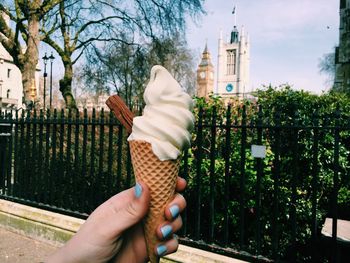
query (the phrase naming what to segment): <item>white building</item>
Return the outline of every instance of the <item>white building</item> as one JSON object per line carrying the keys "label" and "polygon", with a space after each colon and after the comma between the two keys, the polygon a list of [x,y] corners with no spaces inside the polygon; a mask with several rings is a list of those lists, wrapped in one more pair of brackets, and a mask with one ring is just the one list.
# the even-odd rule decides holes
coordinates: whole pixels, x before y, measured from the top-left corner
{"label": "white building", "polygon": [[340,15],[339,38],[339,44],[336,48],[336,53],[335,51],[336,59],[335,57],[336,63],[335,80],[334,85],[334,89],[340,91],[350,91],[350,0],[340,0]]}
{"label": "white building", "polygon": [[[206,46],[202,55],[202,58],[197,70],[197,96],[208,98],[211,92],[221,97],[225,102],[229,102],[231,98],[246,98],[250,96],[249,83],[250,50],[249,37],[245,33],[243,27],[239,33],[235,21],[229,39],[223,39],[223,34],[221,31],[218,43],[218,57],[216,71],[211,63],[210,54]],[[214,71],[217,72],[216,85],[214,88]],[[234,16],[234,20],[236,20],[235,7],[233,11]]]}
{"label": "white building", "polygon": [[236,26],[233,27],[229,41],[225,41],[222,36],[222,32],[220,33],[220,37],[218,42],[218,46],[217,87],[216,94],[224,98],[233,97],[237,96],[242,98],[247,91],[249,80],[249,64],[250,60],[249,49],[249,40],[244,31],[243,26],[240,33],[239,33]]}
{"label": "white building", "polygon": [[[6,51],[4,47],[0,43],[0,110],[3,111],[12,109],[16,109],[25,108],[25,105],[23,105],[23,95],[22,76],[20,71],[17,66],[13,63],[13,59],[10,54]],[[30,91],[30,95],[34,101],[38,100],[39,96],[39,88],[40,70],[38,67],[35,76],[35,83],[33,83],[33,87]],[[9,18],[5,16],[5,19],[9,25]]]}
{"label": "white building", "polygon": [[98,112],[102,110],[102,107],[105,112],[109,111],[109,109],[107,105],[106,106],[106,101],[109,97],[109,95],[107,94],[101,94],[99,95],[95,95],[87,96],[89,95],[81,96],[76,99],[77,106],[79,110],[80,111],[84,111],[84,109],[87,109],[88,112],[90,112],[94,109]]}
{"label": "white building", "polygon": [[17,67],[13,63],[12,57],[5,50],[1,44],[0,47],[0,108],[2,111],[8,109],[19,109],[22,105],[23,90],[22,83],[22,78],[21,73]]}

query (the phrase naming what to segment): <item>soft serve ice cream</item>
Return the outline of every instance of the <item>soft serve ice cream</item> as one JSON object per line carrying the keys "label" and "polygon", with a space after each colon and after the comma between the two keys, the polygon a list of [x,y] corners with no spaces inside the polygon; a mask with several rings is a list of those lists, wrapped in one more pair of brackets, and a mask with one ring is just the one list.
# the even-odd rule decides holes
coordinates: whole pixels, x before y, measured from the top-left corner
{"label": "soft serve ice cream", "polygon": [[150,206],[147,214],[143,221],[144,231],[148,254],[151,263],[159,263],[159,258],[154,252],[159,241],[155,234],[156,228],[160,223],[165,221],[164,214],[164,208],[173,198],[175,194],[176,186],[180,163],[180,154],[183,149],[189,146],[191,137],[190,131],[193,127],[194,122],[194,118],[191,112],[193,104],[190,96],[183,91],[178,83],[164,67],[160,66],[154,66],[151,71],[150,80],[144,93],[144,98],[146,105],[142,116],[133,118],[132,132],[128,139],[129,143],[132,162],[136,181],[145,183],[149,189],[150,193]]}
{"label": "soft serve ice cream", "polygon": [[178,158],[182,150],[189,146],[191,137],[190,131],[192,130],[194,123],[194,118],[192,112],[193,102],[190,96],[184,92],[179,84],[164,67],[157,65],[152,68],[151,73],[150,80],[144,92],[144,100],[146,105],[142,116],[133,118],[132,132],[127,141],[137,140],[146,141],[152,145],[152,150],[157,157],[162,161],[167,160],[174,160]]}

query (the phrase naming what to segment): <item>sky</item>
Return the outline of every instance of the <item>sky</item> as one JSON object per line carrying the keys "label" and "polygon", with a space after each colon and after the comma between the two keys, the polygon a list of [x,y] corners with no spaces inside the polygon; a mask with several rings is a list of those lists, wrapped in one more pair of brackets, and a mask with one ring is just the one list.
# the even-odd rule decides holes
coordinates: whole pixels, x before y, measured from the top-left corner
{"label": "sky", "polygon": [[217,63],[218,38],[222,29],[224,38],[229,36],[235,22],[232,10],[235,5],[237,27],[240,29],[243,25],[250,38],[250,78],[249,85],[251,90],[270,84],[277,86],[284,84],[289,84],[296,89],[301,89],[318,94],[328,90],[330,85],[327,81],[327,75],[319,73],[318,63],[324,54],[332,52],[339,41],[339,0],[206,0],[204,6],[207,14],[195,23],[190,21],[187,30],[187,38],[189,47],[195,51],[198,57],[198,64],[206,42],[215,68]]}

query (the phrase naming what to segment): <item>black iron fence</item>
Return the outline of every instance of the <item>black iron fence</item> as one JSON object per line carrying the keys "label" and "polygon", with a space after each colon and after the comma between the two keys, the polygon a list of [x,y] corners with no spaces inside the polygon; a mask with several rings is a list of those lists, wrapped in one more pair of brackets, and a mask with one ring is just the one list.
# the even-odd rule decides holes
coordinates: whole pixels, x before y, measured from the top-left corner
{"label": "black iron fence", "polygon": [[[293,116],[285,120],[277,114],[271,116],[261,110],[247,112],[244,106],[235,110],[229,107],[224,112],[212,108],[208,110],[199,109],[196,113],[196,129],[193,135],[192,147],[184,153],[180,173],[189,182],[185,194],[189,205],[183,215],[184,225],[181,235],[182,243],[253,261],[315,261],[334,262],[344,260],[349,246],[337,239],[337,219],[350,220],[349,210],[350,206],[350,119],[344,117],[339,110],[333,114],[320,116],[315,112],[307,116]],[[134,184],[125,131],[109,112],[76,113],[60,111],[35,112],[13,112],[0,116],[0,197],[84,218],[96,207],[111,196]],[[330,239],[322,238],[321,230],[326,217],[333,219]]]}

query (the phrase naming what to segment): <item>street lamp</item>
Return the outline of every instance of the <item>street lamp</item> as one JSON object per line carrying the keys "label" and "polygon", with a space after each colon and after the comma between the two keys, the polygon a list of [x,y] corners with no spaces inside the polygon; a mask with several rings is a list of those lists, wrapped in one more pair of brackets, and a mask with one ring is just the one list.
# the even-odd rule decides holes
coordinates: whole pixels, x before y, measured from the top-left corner
{"label": "street lamp", "polygon": [[53,56],[53,52],[51,52],[51,54],[49,58],[51,63],[50,68],[50,110],[52,106],[52,72],[53,60],[56,58]]}
{"label": "street lamp", "polygon": [[0,77],[0,97],[2,97],[2,89],[3,81]]}
{"label": "street lamp", "polygon": [[2,109],[2,89],[3,81],[0,77],[0,113]]}
{"label": "street lamp", "polygon": [[49,56],[48,58],[46,51],[44,57],[42,57],[42,58],[44,62],[44,76],[43,74],[44,80],[44,98],[43,102],[44,106],[44,109],[46,109],[46,80],[47,74],[46,69],[47,63],[49,59]]}

